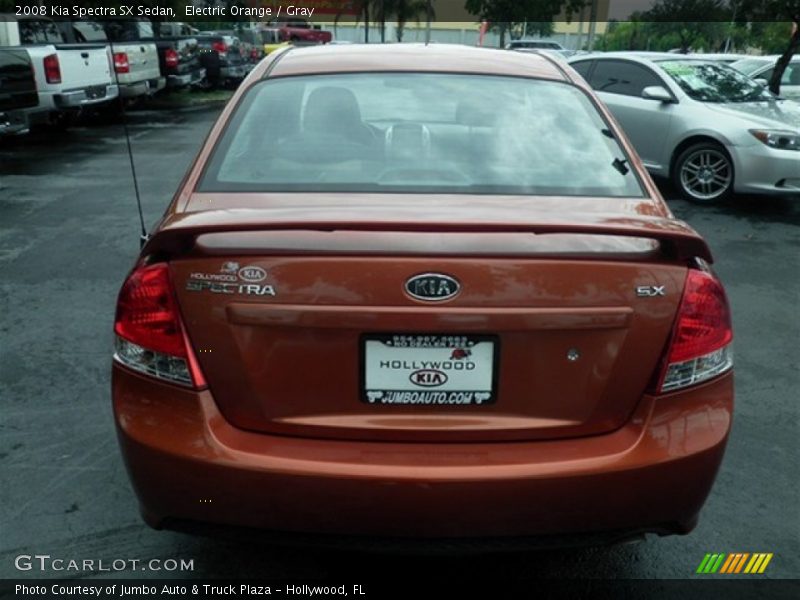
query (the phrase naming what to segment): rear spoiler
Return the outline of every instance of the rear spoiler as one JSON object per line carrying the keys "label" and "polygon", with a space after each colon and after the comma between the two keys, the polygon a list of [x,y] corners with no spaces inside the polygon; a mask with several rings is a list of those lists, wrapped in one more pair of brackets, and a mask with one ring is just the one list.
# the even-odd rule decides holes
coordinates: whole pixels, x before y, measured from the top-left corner
{"label": "rear spoiler", "polygon": [[[583,215],[569,222],[547,221],[526,222],[521,219],[518,223],[464,220],[449,222],[438,220],[363,220],[365,212],[349,211],[334,219],[329,212],[324,219],[312,219],[311,211],[270,209],[225,209],[173,214],[163,220],[155,233],[142,248],[142,256],[174,257],[195,252],[196,240],[201,234],[243,232],[297,232],[299,237],[302,232],[327,232],[341,234],[348,232],[400,233],[471,233],[476,234],[509,233],[540,235],[560,234],[617,236],[627,238],[652,239],[659,242],[661,254],[673,261],[687,261],[697,258],[713,263],[711,251],[705,241],[685,222],[670,218],[641,216],[605,217],[598,215]],[[361,254],[371,251],[357,242],[364,236],[353,236],[353,242],[339,247],[342,254]],[[325,210],[312,211],[318,215]],[[263,236],[264,243],[268,243],[268,238]]]}

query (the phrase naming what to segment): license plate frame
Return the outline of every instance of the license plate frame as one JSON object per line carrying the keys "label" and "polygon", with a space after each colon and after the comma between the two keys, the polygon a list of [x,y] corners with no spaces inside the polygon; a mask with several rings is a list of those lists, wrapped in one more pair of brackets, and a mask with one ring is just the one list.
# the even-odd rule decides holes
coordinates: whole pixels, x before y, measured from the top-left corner
{"label": "license plate frame", "polygon": [[[500,354],[500,340],[498,335],[478,334],[427,333],[366,333],[361,335],[359,343],[360,355],[359,398],[362,403],[377,406],[410,406],[414,407],[435,406],[467,406],[478,407],[496,404],[498,397],[498,381]],[[383,361],[391,361],[392,366],[375,367]],[[470,363],[475,365],[474,369],[469,368]],[[462,364],[463,368],[457,367],[456,363]]]}

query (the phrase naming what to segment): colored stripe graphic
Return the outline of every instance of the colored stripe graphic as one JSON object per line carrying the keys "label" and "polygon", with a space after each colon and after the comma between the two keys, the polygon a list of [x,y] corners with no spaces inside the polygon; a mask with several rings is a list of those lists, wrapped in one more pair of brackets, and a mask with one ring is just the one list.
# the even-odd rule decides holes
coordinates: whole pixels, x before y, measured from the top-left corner
{"label": "colored stripe graphic", "polygon": [[715,563],[711,566],[710,573],[713,573],[712,574],[717,572],[726,556],[726,554],[722,553],[720,554],[719,554],[717,559]]}
{"label": "colored stripe graphic", "polygon": [[736,554],[730,554],[727,559],[724,563],[720,571],[721,573],[725,573],[729,572],[729,570],[734,562],[737,556]]}
{"label": "colored stripe graphic", "polygon": [[696,571],[699,574],[713,574],[717,573],[722,574],[762,574],[773,557],[773,553],[706,553]]}
{"label": "colored stripe graphic", "polygon": [[726,556],[724,553],[715,553],[711,554],[706,554],[703,560],[699,566],[696,572],[705,574],[716,573],[722,564]]}
{"label": "colored stripe graphic", "polygon": [[765,555],[765,559],[764,560],[761,564],[759,568],[758,573],[760,574],[764,572],[768,564],[771,560],[773,556],[773,553],[769,553]]}
{"label": "colored stripe graphic", "polygon": [[745,568],[744,572],[750,574],[748,573],[754,572],[753,568],[760,564],[762,555],[758,553],[754,553],[751,558],[749,562]]}
{"label": "colored stripe graphic", "polygon": [[736,567],[735,573],[739,573],[742,569],[748,557],[749,557],[749,553],[744,553],[741,559],[738,563]]}
{"label": "colored stripe graphic", "polygon": [[746,560],[749,556],[749,553],[737,553],[733,554],[729,560],[720,572],[721,573],[728,573],[726,574],[738,573],[742,568]]}
{"label": "colored stripe graphic", "polygon": [[704,557],[697,569],[695,573],[705,573],[705,569],[710,560],[711,556],[712,555],[707,553]]}

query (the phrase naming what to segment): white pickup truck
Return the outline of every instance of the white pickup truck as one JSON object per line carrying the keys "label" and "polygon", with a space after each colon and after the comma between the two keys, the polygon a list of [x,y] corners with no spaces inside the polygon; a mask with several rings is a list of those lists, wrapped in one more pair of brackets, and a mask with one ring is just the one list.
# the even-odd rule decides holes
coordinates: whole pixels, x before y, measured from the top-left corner
{"label": "white pickup truck", "polygon": [[161,73],[157,46],[153,39],[153,30],[150,22],[143,19],[132,20],[119,19],[100,22],[86,21],[75,21],[71,23],[71,30],[63,30],[71,41],[89,43],[101,43],[110,45],[113,56],[113,61],[121,97],[128,99],[134,99],[154,94],[166,86],[166,79]]}
{"label": "white pickup truck", "polygon": [[54,21],[40,17],[25,18],[0,13],[0,46],[24,47],[31,59],[35,73],[39,105],[27,110],[31,122],[47,120],[57,123],[66,121],[80,109],[108,102],[116,98],[119,92],[113,78],[110,49],[104,44],[68,44]]}

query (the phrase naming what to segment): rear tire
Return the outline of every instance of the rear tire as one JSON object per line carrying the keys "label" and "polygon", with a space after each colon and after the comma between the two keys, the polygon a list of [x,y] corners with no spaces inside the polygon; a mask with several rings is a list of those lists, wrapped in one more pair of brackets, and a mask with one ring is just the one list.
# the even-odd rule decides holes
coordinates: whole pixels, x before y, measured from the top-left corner
{"label": "rear tire", "polygon": [[674,163],[672,174],[672,182],[685,199],[691,202],[699,204],[714,204],[727,199],[732,195],[734,186],[734,172],[733,163],[728,153],[722,145],[712,142],[701,142],[690,146],[680,153]]}
{"label": "rear tire", "polygon": [[48,120],[48,124],[51,130],[63,132],[72,127],[77,119],[78,113],[79,112],[71,110],[69,111],[58,111],[50,114]]}

